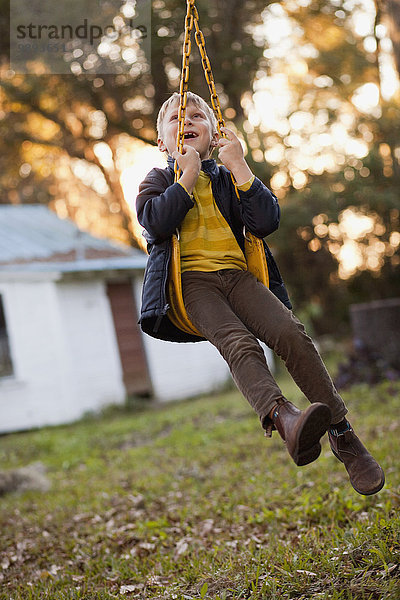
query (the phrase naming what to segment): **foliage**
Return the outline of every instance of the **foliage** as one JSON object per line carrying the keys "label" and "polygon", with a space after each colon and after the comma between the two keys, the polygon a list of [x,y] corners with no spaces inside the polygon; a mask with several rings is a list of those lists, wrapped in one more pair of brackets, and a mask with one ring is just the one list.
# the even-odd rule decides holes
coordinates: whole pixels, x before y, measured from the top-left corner
{"label": "foliage", "polygon": [[[290,88],[293,104],[282,133],[272,131],[267,137],[281,149],[278,165],[279,179],[274,190],[281,199],[282,217],[280,231],[270,239],[275,250],[296,311],[307,312],[313,306],[313,326],[318,333],[346,330],[348,321],[348,305],[355,302],[399,295],[399,247],[392,234],[399,231],[400,138],[399,95],[384,101],[381,94],[374,109],[361,110],[354,99],[358,89],[374,81],[379,88],[381,81],[378,29],[384,14],[378,13],[375,24],[368,36],[357,34],[354,29],[360,5],[355,4],[350,11],[348,3],[314,0],[305,6],[284,2],[284,9],[299,32],[298,46],[290,46],[292,61],[297,61],[302,77],[291,77]],[[351,217],[370,219],[371,227],[357,234],[350,226]],[[271,58],[271,69],[288,69],[288,57],[277,55]],[[306,168],[303,156],[310,153],[310,142],[314,138],[320,146]],[[377,46],[376,53],[367,50],[364,39],[373,40],[375,35]],[[346,253],[355,266],[346,270]],[[335,136],[335,131],[342,131],[341,136]],[[271,182],[274,189],[274,176]]]}
{"label": "foliage", "polygon": [[[343,396],[350,408],[352,425],[386,468],[388,483],[379,496],[361,497],[352,490],[342,465],[335,459],[325,443],[319,460],[303,469],[295,467],[276,433],[271,440],[264,439],[258,421],[237,392],[166,406],[145,407],[133,413],[116,411],[72,425],[6,436],[0,440],[1,464],[12,468],[38,460],[46,463],[53,486],[49,493],[28,492],[3,498],[0,516],[2,535],[1,561],[2,597],[14,600],[112,598],[198,600],[289,599],[397,599],[400,591],[399,494],[400,483],[397,466],[398,406],[399,384],[383,384],[377,387],[355,386]],[[279,382],[285,390],[287,380]]]}
{"label": "foliage", "polygon": [[[179,0],[168,2],[157,0],[153,5],[152,19],[151,64],[141,59],[128,74],[106,75],[101,74],[51,75],[40,74],[40,64],[36,65],[37,73],[17,75],[8,69],[8,46],[1,46],[0,65],[0,106],[3,116],[0,121],[2,174],[0,179],[1,201],[14,203],[27,202],[48,203],[52,197],[52,205],[61,216],[69,216],[95,232],[104,235],[103,220],[111,236],[134,245],[138,244],[131,220],[132,216],[119,181],[124,162],[120,156],[127,154],[133,139],[155,144],[155,117],[162,102],[180,86],[175,72],[180,69],[182,36],[186,5]],[[261,9],[266,5],[260,0],[234,1],[223,0],[210,9],[205,1],[198,2],[203,28],[208,40],[208,49],[225,103],[241,112],[241,90],[250,88],[263,51],[262,47],[254,45],[249,28],[260,22]],[[194,68],[191,80],[194,87],[204,91],[204,77],[200,68]],[[99,141],[107,151],[103,156],[98,152]],[[237,70],[238,76],[231,78],[232,64]],[[199,67],[198,52],[194,62]],[[84,177],[76,174],[84,171]]]}
{"label": "foliage", "polygon": [[338,367],[338,372],[335,379],[335,384],[338,389],[346,389],[356,384],[363,383],[373,385],[383,381],[398,381],[400,378],[400,371],[392,365],[387,362],[378,352],[372,351],[365,347],[362,342],[356,340],[354,347],[345,360],[340,363]]}
{"label": "foliage", "polygon": [[[379,155],[369,155],[363,163],[369,167],[371,186],[356,170],[353,180],[344,185],[344,175],[322,175],[317,177],[302,191],[293,190],[283,203],[280,229],[269,238],[277,253],[279,265],[287,282],[296,312],[309,311],[307,307],[314,306],[312,321],[317,334],[346,332],[348,328],[348,306],[353,303],[398,296],[400,292],[399,263],[399,249],[391,244],[392,236],[400,228],[398,191],[384,179],[380,179],[383,163]],[[340,277],[341,268],[338,263],[344,243],[350,241],[352,252],[357,251],[359,258],[359,268],[349,276],[345,273]],[[345,227],[347,215],[360,219],[370,218],[370,228],[357,235]]]}
{"label": "foliage", "polygon": [[[335,0],[267,2],[259,0],[222,0],[212,3],[196,0],[223,110],[229,126],[235,128],[249,148],[246,157],[254,173],[274,189],[283,208],[280,232],[270,238],[296,311],[313,313],[312,324],[318,333],[332,332],[347,326],[347,307],[352,302],[399,295],[399,274],[400,102],[399,91],[391,96],[384,92],[383,69],[390,57],[381,26],[388,23],[397,57],[398,12],[393,2],[376,1],[376,16],[371,15],[370,31],[360,32],[356,26],[373,4]],[[185,4],[182,0],[155,0],[152,4],[151,64],[139,59],[130,74],[100,75],[93,73],[70,75],[14,75],[7,66],[8,45],[2,39],[0,85],[0,202],[37,202],[50,204],[60,216],[68,216],[96,234],[111,236],[137,246],[140,237],[132,222],[132,198],[125,198],[120,181],[121,172],[136,159],[130,158],[136,141],[156,142],[155,121],[159,106],[179,85]],[[208,97],[198,52],[193,39],[190,89]],[[373,229],[354,238],[344,229],[349,207],[355,215],[373,220]],[[361,90],[369,92],[373,100],[366,109],[356,102]],[[345,254],[351,252],[355,267],[345,270]],[[3,2],[0,7],[4,16],[8,5]],[[270,106],[280,113],[277,121]]]}

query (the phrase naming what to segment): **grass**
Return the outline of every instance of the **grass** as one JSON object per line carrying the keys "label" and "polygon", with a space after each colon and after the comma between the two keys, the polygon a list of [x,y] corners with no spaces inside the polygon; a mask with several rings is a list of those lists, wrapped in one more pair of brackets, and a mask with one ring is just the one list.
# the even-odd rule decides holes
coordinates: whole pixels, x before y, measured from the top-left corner
{"label": "grass", "polygon": [[[71,425],[0,437],[1,468],[14,468],[42,460],[53,485],[49,493],[31,492],[7,495],[0,499],[0,598],[9,600],[66,599],[216,600],[263,599],[399,600],[400,596],[400,479],[398,465],[400,425],[399,408],[400,384],[383,384],[375,388],[356,386],[344,395],[356,430],[386,469],[387,484],[380,494],[363,498],[351,489],[344,467],[333,457],[325,439],[320,459],[309,466],[298,468],[292,463],[277,433],[265,440],[256,416],[236,391],[175,404],[137,408],[130,411],[115,410]],[[290,398],[301,404],[300,394],[285,377],[281,384]]]}

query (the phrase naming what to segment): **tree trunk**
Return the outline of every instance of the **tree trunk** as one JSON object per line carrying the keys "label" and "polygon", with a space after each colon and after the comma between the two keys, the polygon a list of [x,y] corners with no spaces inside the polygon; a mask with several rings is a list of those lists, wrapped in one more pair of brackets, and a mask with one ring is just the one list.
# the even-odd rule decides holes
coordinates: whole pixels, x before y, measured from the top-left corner
{"label": "tree trunk", "polygon": [[400,0],[381,0],[378,4],[385,12],[388,22],[389,34],[393,45],[394,57],[397,70],[400,76]]}

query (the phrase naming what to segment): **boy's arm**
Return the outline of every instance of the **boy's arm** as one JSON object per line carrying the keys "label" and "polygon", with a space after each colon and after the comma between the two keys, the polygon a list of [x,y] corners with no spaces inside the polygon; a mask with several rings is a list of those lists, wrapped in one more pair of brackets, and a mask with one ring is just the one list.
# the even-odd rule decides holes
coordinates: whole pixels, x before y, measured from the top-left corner
{"label": "boy's arm", "polygon": [[184,144],[182,154],[176,151],[171,155],[176,159],[182,172],[179,182],[172,183],[168,178],[167,172],[153,169],[139,187],[139,194],[136,201],[137,214],[139,222],[153,238],[155,242],[164,240],[170,237],[180,225],[187,213],[194,205],[191,195],[201,168],[201,161],[196,149]]}
{"label": "boy's arm", "polygon": [[164,169],[160,169],[154,168],[146,177],[139,187],[139,193],[136,199],[136,206],[138,221],[150,235],[153,239],[155,243],[160,242],[170,237],[181,223],[189,210],[193,207],[194,203],[191,197],[185,189],[180,183],[174,183],[170,172]]}
{"label": "boy's arm", "polygon": [[240,208],[242,220],[247,229],[257,237],[263,238],[275,231],[279,227],[280,215],[280,208],[276,196],[256,177],[249,189],[245,190],[238,187],[238,191],[240,199]]}
{"label": "boy's arm", "polygon": [[236,182],[239,195],[241,216],[244,224],[248,230],[256,236],[262,238],[276,230],[279,226],[280,210],[277,198],[258,178],[254,178],[250,186],[248,183],[254,177],[245,159],[242,146],[236,135],[230,129],[223,127],[222,131],[228,136],[219,140],[218,144],[220,148],[219,157],[223,164],[232,174]]}

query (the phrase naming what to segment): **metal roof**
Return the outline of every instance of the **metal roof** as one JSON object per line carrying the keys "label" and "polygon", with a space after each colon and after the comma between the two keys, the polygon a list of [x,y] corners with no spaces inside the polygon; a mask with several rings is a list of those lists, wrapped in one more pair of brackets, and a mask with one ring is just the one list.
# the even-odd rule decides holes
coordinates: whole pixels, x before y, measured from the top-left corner
{"label": "metal roof", "polygon": [[0,270],[28,271],[61,271],[65,272],[112,269],[140,269],[145,267],[147,256],[141,251],[96,237],[79,229],[72,221],[61,219],[52,211],[42,205],[0,205]]}

